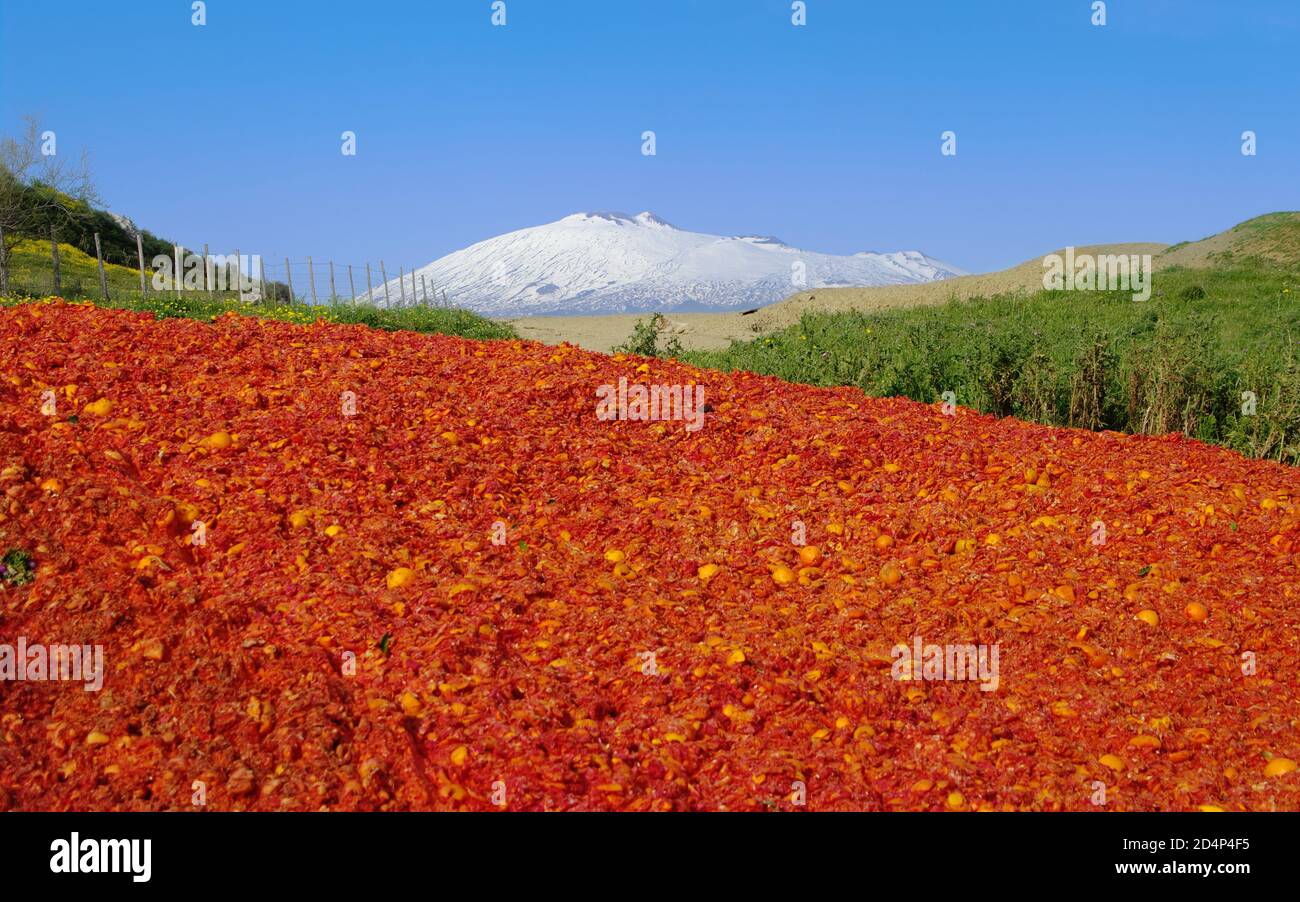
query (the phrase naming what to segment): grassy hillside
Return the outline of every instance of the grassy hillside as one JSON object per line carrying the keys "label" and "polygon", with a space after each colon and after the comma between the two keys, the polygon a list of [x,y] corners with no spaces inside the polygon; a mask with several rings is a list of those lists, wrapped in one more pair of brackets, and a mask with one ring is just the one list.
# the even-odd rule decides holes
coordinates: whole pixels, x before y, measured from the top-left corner
{"label": "grassy hillside", "polygon": [[[24,240],[14,248],[10,261],[10,289],[13,294],[35,296],[48,296],[53,290],[50,245],[48,241]],[[87,254],[70,244],[60,243],[61,294],[68,299],[98,298],[100,293],[99,277],[95,256]],[[105,271],[111,295],[139,292],[138,269],[106,262]]]}
{"label": "grassy hillside", "polygon": [[[1040,255],[1008,269],[993,272],[964,276],[926,283],[873,287],[819,288],[801,292],[775,304],[765,307],[748,317],[748,324],[754,332],[766,332],[785,327],[797,322],[805,312],[834,312],[852,309],[867,311],[941,304],[949,301],[1020,293],[1029,295],[1042,289],[1044,269]],[[1078,246],[1075,252],[1097,255],[1159,254],[1167,245],[1151,243]],[[1053,252],[1064,254],[1064,248]]]}
{"label": "grassy hillside", "polygon": [[1251,260],[1286,266],[1300,265],[1300,212],[1277,212],[1254,218],[1208,238],[1193,242],[1187,242],[1170,247],[1155,261],[1158,267],[1178,266],[1191,267],[1224,266]]}
{"label": "grassy hillside", "polygon": [[96,236],[99,236],[99,249],[105,261],[129,266],[137,264],[140,249],[147,259],[172,252],[173,242],[154,234],[147,229],[139,229],[139,242],[134,224],[105,209],[97,209],[87,202],[38,182],[17,186],[9,190],[16,191],[15,204],[28,210],[32,217],[19,231],[23,236],[44,242],[53,231],[57,233],[61,241],[76,247],[86,254],[93,256],[96,250]]}
{"label": "grassy hillside", "polygon": [[[747,318],[747,326],[755,335],[785,328],[798,321],[805,312],[835,312],[853,309],[864,311],[941,304],[949,301],[1021,293],[1032,294],[1042,289],[1044,253],[1009,269],[921,284],[863,288],[822,288],[800,292],[782,301],[763,308]],[[1114,254],[1152,254],[1155,269],[1229,267],[1243,263],[1288,266],[1300,265],[1300,212],[1276,212],[1253,218],[1203,240],[1172,245],[1146,243],[1076,246],[1076,253],[1097,255]],[[1064,253],[1063,248],[1048,253]]]}
{"label": "grassy hillside", "polygon": [[[307,324],[319,318],[332,322],[363,324],[381,329],[457,335],[470,338],[497,339],[518,337],[511,327],[464,310],[417,307],[385,310],[369,305],[308,306],[277,303],[240,303],[235,292],[215,292],[212,300],[201,294],[161,294],[151,291],[141,296],[138,269],[105,263],[105,272],[109,285],[110,301],[101,300],[96,259],[67,244],[60,244],[62,285],[61,296],[69,300],[90,300],[99,306],[150,312],[161,318],[180,317],[206,320],[226,312]],[[48,242],[20,242],[11,259],[11,298],[0,298],[0,305],[7,305],[52,294],[50,249]]]}
{"label": "grassy hillside", "polygon": [[[867,312],[806,313],[797,324],[765,337],[734,343],[726,350],[686,352],[682,358],[701,366],[752,371],[816,385],[857,385],[869,394],[936,402],[952,391],[958,405],[1049,424],[1153,434],[1179,432],[1251,454],[1300,464],[1300,266],[1267,266],[1254,262],[1211,270],[1174,268],[1156,272],[1152,299],[1138,303],[1126,292],[1037,292],[1031,295],[1006,294],[925,307]],[[1254,412],[1243,410],[1243,391],[1254,393]]]}

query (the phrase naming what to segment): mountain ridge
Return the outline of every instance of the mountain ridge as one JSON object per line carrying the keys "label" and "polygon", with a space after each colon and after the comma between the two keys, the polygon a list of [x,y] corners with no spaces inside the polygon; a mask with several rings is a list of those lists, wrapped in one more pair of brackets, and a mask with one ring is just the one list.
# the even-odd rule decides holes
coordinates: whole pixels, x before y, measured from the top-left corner
{"label": "mountain ridge", "polygon": [[681,229],[649,210],[634,214],[606,210],[573,213],[552,222],[508,232],[451,253],[406,275],[400,288],[396,278],[368,295],[378,302],[435,291],[453,304],[492,316],[725,310],[744,309],[772,303],[804,288],[916,284],[965,274],[955,267],[915,250],[880,253],[861,251],[851,255],[826,254],[794,248],[774,236],[720,236]]}

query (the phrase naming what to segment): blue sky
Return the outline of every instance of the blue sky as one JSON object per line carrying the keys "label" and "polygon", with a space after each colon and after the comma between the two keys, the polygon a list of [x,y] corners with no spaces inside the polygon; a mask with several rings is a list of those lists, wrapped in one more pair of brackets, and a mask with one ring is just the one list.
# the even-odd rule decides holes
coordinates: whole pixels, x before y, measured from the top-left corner
{"label": "blue sky", "polygon": [[[807,0],[808,25],[793,27],[788,0],[506,0],[507,26],[491,25],[491,0],[208,0],[206,27],[190,25],[190,0],[3,0],[0,4],[0,128],[13,133],[22,113],[39,113],[65,153],[89,147],[100,193],[109,207],[172,240],[283,258],[418,265],[486,237],[586,210],[654,211],[679,227],[722,234],[773,234],[796,246],[824,252],[918,249],[971,271],[1000,268],[1070,243],[1194,240],[1266,211],[1300,208],[1300,4],[1293,0],[1109,0],[1105,28],[1090,25],[1090,0]],[[1242,156],[1240,134],[1258,133],[1258,156]],[[957,132],[957,156],[939,154],[944,130]],[[357,156],[340,154],[342,131],[357,133]],[[641,155],[641,132],[656,131],[657,155]]]}

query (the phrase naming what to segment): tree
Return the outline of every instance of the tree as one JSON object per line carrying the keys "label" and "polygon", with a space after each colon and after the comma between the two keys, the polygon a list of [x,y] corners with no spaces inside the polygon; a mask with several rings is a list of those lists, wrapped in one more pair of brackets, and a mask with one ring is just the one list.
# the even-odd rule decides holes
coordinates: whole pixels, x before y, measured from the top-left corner
{"label": "tree", "polygon": [[97,199],[90,174],[88,154],[83,150],[78,161],[71,164],[59,156],[52,132],[43,131],[39,118],[30,115],[24,117],[25,126],[21,136],[0,138],[0,296],[8,293],[11,252],[20,240],[48,235],[51,241],[55,264],[56,291],[58,286],[57,244],[59,228],[71,221],[79,204],[83,209]]}

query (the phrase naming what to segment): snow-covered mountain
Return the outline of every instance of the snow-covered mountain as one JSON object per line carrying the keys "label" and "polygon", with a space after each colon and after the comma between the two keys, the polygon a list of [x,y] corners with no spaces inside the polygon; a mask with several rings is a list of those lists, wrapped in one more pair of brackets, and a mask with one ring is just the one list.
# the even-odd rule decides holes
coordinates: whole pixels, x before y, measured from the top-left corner
{"label": "snow-covered mountain", "polygon": [[[915,251],[838,256],[795,249],[772,237],[724,237],[680,230],[649,211],[632,216],[619,213],[576,213],[551,223],[504,234],[447,255],[406,276],[401,291],[395,278],[387,286],[387,300],[396,306],[400,298],[445,293],[450,304],[493,316],[741,309],[772,303],[804,289],[831,286],[871,286],[924,282],[965,274],[956,268]],[[374,301],[385,304],[385,289],[376,287]]]}

